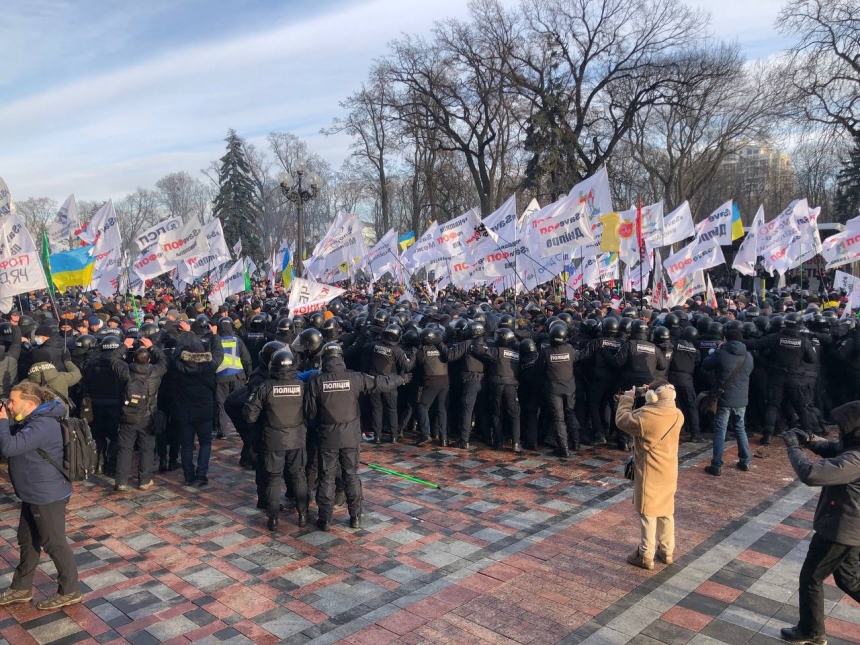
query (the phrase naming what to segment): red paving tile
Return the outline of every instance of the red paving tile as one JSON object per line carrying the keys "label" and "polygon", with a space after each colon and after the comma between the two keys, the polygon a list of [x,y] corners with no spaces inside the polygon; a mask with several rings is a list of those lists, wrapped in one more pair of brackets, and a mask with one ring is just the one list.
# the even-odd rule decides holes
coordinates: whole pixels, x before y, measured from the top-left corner
{"label": "red paving tile", "polygon": [[424,617],[407,610],[402,610],[384,619],[377,622],[376,624],[391,632],[400,635],[406,634],[427,623],[430,619]]}
{"label": "red paving tile", "polygon": [[802,539],[809,536],[810,530],[784,524],[778,524],[773,528],[772,532],[779,534]]}
{"label": "red paving tile", "polygon": [[731,604],[744,592],[740,590],[710,581],[707,581],[694,590],[698,593]]}
{"label": "red paving tile", "polygon": [[678,606],[677,605],[662,615],[662,620],[698,633],[714,619],[707,615]]}
{"label": "red paving tile", "polygon": [[394,633],[376,625],[372,625],[343,640],[343,643],[350,645],[386,645],[398,639],[398,634]]}
{"label": "red paving tile", "polygon": [[830,617],[825,617],[826,634],[829,636],[840,638],[848,641],[852,643],[860,643],[860,626],[845,621]]}
{"label": "red paving tile", "polygon": [[752,550],[746,550],[738,555],[736,559],[751,564],[767,567],[773,567],[779,560],[779,558]]}

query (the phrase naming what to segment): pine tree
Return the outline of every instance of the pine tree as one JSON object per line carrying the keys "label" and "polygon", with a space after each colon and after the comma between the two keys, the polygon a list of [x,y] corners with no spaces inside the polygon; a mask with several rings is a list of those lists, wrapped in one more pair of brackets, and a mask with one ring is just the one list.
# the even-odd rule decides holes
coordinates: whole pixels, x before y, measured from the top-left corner
{"label": "pine tree", "polygon": [[242,242],[243,253],[258,262],[262,260],[261,233],[257,218],[258,212],[252,182],[250,178],[250,168],[244,152],[243,140],[230,128],[227,138],[227,153],[220,159],[221,163],[219,174],[219,191],[213,204],[214,216],[221,219],[226,241],[231,249],[240,238]]}
{"label": "pine tree", "polygon": [[836,220],[844,222],[857,216],[860,208],[860,137],[855,137],[854,145],[846,161],[837,176],[837,189],[835,201]]}

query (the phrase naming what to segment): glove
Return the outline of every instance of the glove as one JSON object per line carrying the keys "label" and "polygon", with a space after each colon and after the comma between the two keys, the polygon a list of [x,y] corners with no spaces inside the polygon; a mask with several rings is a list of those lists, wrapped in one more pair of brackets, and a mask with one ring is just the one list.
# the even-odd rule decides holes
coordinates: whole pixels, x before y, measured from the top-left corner
{"label": "glove", "polygon": [[787,431],[780,435],[783,440],[787,448],[795,447],[799,447],[798,435],[791,431]]}
{"label": "glove", "polygon": [[402,375],[403,380],[403,384],[409,384],[413,379],[413,374],[411,373],[407,373]]}
{"label": "glove", "polygon": [[805,445],[815,440],[816,438],[813,432],[805,429],[797,428],[793,428],[788,431],[796,435],[799,445]]}

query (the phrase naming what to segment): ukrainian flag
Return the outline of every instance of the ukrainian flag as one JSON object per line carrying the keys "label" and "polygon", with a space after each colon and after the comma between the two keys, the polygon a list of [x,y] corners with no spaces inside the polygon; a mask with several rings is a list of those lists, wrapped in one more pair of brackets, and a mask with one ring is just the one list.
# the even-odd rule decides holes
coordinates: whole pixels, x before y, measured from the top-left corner
{"label": "ukrainian flag", "polygon": [[732,226],[732,241],[742,238],[744,234],[740,211],[737,203],[733,203]]}
{"label": "ukrainian flag", "polygon": [[68,287],[77,286],[88,287],[91,281],[95,263],[95,257],[89,255],[90,245],[61,253],[51,254],[49,261],[53,282],[58,290],[63,291]]}
{"label": "ukrainian flag", "polygon": [[414,230],[403,235],[398,238],[398,243],[402,251],[404,251],[408,248],[415,243],[416,239]]}
{"label": "ukrainian flag", "polygon": [[289,289],[293,278],[293,270],[290,251],[286,247],[282,264],[282,275],[283,285],[285,290]]}

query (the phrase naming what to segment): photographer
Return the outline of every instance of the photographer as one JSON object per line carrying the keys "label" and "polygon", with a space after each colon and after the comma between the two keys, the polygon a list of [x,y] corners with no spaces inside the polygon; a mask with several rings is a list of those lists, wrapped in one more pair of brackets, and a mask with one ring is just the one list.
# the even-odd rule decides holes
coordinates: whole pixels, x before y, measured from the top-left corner
{"label": "photographer", "polygon": [[[8,405],[0,405],[0,454],[9,458],[9,472],[15,493],[22,501],[17,537],[20,551],[20,562],[13,575],[10,587],[0,594],[0,606],[28,603],[33,597],[33,581],[42,548],[50,556],[57,570],[58,594],[36,604],[38,609],[51,610],[81,602],[82,596],[78,587],[78,574],[73,554],[67,542],[65,532],[66,507],[72,492],[72,485],[57,468],[41,455],[40,450],[60,464],[63,460],[63,439],[59,422],[66,414],[65,406],[55,398],[54,392],[26,381],[12,388]],[[10,429],[10,417],[15,420]]]}
{"label": "photographer", "polygon": [[[796,627],[782,628],[781,637],[788,642],[815,645],[826,643],[824,616],[824,581],[832,574],[838,587],[856,601],[860,602],[860,401],[855,401],[836,408],[830,414],[839,427],[839,439],[830,441],[817,438],[808,430],[793,429],[781,435],[788,449],[788,457],[799,479],[806,485],[822,487],[814,518],[814,533],[799,577],[799,621]],[[812,463],[801,448],[801,444],[823,459]]]}
{"label": "photographer", "polygon": [[683,416],[676,406],[674,386],[663,380],[656,380],[647,386],[643,401],[641,388],[632,388],[620,396],[616,416],[618,429],[633,437],[634,493],[634,505],[640,516],[641,538],[639,547],[627,557],[627,562],[644,569],[653,570],[655,555],[666,564],[672,564],[675,543],[674,534],[674,497],[677,489],[679,436],[684,422]]}

